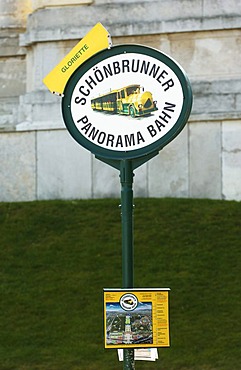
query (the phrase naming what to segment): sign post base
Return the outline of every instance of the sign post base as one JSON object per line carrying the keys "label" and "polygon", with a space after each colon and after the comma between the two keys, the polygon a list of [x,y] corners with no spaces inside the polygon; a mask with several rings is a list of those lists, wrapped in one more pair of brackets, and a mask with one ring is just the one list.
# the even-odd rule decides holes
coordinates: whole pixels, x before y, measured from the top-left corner
{"label": "sign post base", "polygon": [[134,353],[134,349],[124,349],[123,352],[123,370],[135,370]]}

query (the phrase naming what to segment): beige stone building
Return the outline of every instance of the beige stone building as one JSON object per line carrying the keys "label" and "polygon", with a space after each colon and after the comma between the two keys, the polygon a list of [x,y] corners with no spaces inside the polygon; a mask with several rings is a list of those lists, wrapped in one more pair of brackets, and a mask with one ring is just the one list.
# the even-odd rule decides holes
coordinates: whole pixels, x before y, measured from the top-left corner
{"label": "beige stone building", "polygon": [[154,47],[168,54],[181,64],[191,80],[194,98],[193,110],[188,123],[180,135],[167,146],[154,158],[135,171],[134,197],[182,197],[241,200],[241,0],[107,0],[31,0],[0,0],[0,186],[0,201],[29,201],[33,200],[114,197],[120,197],[119,172],[95,159],[93,155],[75,142],[70,136],[63,123],[61,112],[61,98],[50,94],[42,82],[43,78],[96,23],[101,22],[111,33],[113,44],[136,43]]}

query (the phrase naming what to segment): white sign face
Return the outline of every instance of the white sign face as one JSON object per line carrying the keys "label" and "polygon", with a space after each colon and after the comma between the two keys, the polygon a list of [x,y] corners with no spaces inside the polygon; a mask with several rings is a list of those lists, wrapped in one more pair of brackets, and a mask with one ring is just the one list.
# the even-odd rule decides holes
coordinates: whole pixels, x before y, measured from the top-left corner
{"label": "white sign face", "polygon": [[[95,63],[75,80],[73,88],[69,97],[68,105],[73,126],[79,142],[90,143],[90,147],[100,149],[112,156],[112,152],[121,157],[121,153],[129,153],[143,152],[144,148],[151,148],[162,141],[175,126],[183,113],[184,93],[183,87],[179,77],[170,66],[153,56],[134,52],[111,55]],[[178,127],[177,131],[182,130]],[[183,126],[183,122],[179,125]]]}

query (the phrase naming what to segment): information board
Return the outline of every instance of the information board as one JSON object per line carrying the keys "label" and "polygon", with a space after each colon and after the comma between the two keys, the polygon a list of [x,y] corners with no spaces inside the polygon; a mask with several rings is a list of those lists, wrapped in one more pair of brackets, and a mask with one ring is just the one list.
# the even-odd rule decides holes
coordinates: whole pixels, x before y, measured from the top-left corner
{"label": "information board", "polygon": [[139,289],[135,288],[133,289],[104,289],[104,324],[105,348],[123,348],[170,347],[169,322],[169,288],[151,288]]}

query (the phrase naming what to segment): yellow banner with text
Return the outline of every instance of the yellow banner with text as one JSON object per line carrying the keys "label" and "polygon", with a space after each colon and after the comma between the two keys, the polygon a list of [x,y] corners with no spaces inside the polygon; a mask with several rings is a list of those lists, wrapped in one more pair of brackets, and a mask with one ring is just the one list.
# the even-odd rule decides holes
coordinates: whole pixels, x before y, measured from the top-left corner
{"label": "yellow banner with text", "polygon": [[44,83],[51,92],[58,95],[62,95],[67,82],[70,77],[77,68],[88,59],[95,54],[100,51],[111,47],[111,38],[108,32],[101,23],[97,23],[83,39],[64,57],[58,65],[53,68],[53,69],[43,80]]}

